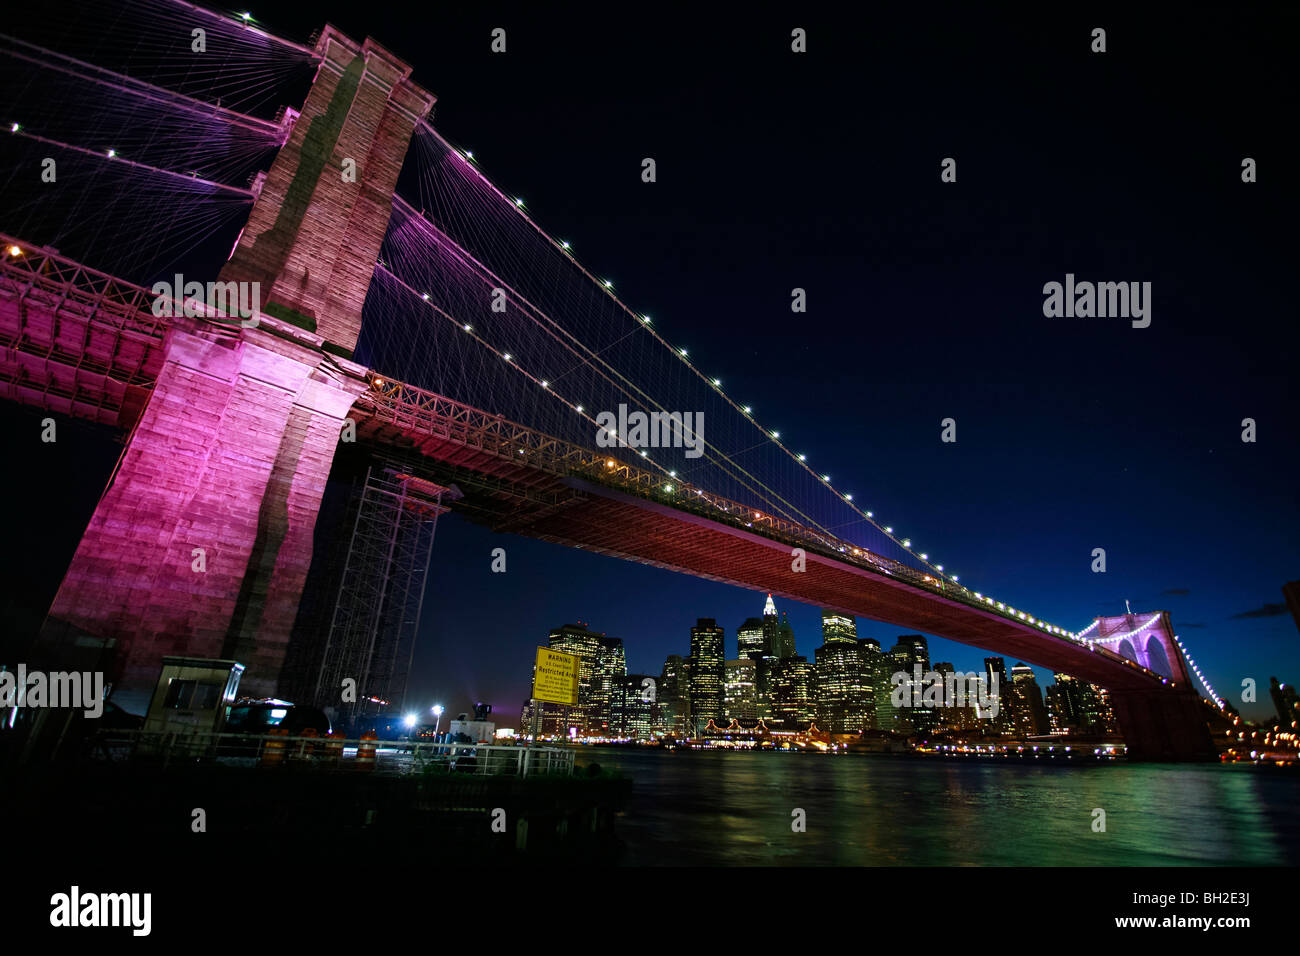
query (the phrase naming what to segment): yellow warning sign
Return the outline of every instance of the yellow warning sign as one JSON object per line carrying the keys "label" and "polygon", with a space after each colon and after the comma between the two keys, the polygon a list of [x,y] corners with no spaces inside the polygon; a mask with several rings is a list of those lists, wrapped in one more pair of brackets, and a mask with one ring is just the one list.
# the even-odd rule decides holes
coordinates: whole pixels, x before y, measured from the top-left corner
{"label": "yellow warning sign", "polygon": [[548,648],[538,647],[535,662],[533,698],[539,701],[570,705],[578,704],[578,682],[580,658],[576,655],[552,650]]}

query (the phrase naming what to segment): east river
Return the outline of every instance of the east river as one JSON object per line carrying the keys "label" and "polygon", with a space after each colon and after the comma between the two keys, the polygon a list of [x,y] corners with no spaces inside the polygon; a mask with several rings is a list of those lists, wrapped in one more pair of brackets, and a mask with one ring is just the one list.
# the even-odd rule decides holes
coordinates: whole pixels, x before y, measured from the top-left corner
{"label": "east river", "polygon": [[[626,848],[620,862],[626,865],[1081,866],[1293,866],[1300,862],[1300,816],[1295,813],[1300,773],[1248,765],[1204,765],[1019,763],[935,758],[765,752],[629,750],[593,747],[582,751],[578,760],[621,772],[633,780],[633,795],[615,827]],[[1097,809],[1105,811],[1105,832],[1094,831]],[[805,832],[793,831],[801,810]]]}

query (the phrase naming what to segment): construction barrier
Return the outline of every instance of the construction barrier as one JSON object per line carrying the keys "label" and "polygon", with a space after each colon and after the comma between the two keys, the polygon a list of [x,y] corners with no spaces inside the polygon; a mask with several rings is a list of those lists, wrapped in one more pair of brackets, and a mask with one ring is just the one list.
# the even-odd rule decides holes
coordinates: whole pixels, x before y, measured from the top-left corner
{"label": "construction barrier", "polygon": [[284,758],[285,741],[281,738],[288,736],[288,731],[281,728],[273,728],[268,731],[268,738],[265,742],[260,761],[260,767],[276,767],[280,766]]}
{"label": "construction barrier", "polygon": [[327,737],[323,744],[323,754],[324,762],[330,766],[337,766],[342,758],[346,734],[342,731],[332,731]]}
{"label": "construction barrier", "polygon": [[371,771],[375,768],[377,735],[373,732],[369,732],[361,736],[357,751],[355,769],[362,771]]}
{"label": "construction barrier", "polygon": [[[293,753],[294,759],[309,761],[313,758],[316,744],[313,740],[300,740],[295,742]],[[314,728],[305,728],[298,733],[297,737],[308,738],[315,738],[319,736],[318,731]]]}

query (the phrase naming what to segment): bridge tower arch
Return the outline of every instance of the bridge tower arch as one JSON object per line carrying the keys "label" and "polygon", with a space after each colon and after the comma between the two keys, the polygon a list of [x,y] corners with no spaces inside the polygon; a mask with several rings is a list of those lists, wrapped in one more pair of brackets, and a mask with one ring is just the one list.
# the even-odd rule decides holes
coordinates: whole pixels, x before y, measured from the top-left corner
{"label": "bridge tower arch", "polygon": [[1167,610],[1099,618],[1090,640],[1118,654],[1125,643],[1133,647],[1135,663],[1151,669],[1152,651],[1157,647],[1164,652],[1174,688],[1158,687],[1148,691],[1111,689],[1111,697],[1120,731],[1124,738],[1130,759],[1161,760],[1211,759],[1216,754],[1206,724],[1205,704],[1197,692],[1193,677],[1174,635]]}

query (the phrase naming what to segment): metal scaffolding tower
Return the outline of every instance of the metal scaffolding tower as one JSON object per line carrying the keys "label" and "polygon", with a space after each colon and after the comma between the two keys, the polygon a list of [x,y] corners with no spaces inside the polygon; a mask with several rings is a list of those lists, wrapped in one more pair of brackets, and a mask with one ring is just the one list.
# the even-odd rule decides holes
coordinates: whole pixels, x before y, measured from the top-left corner
{"label": "metal scaffolding tower", "polygon": [[437,517],[449,509],[441,503],[445,495],[450,501],[460,496],[457,490],[407,474],[388,464],[370,465],[356,505],[352,532],[316,682],[316,699],[335,695],[347,677],[356,681],[357,701],[343,704],[339,712],[349,717],[403,705],[411,666]]}

